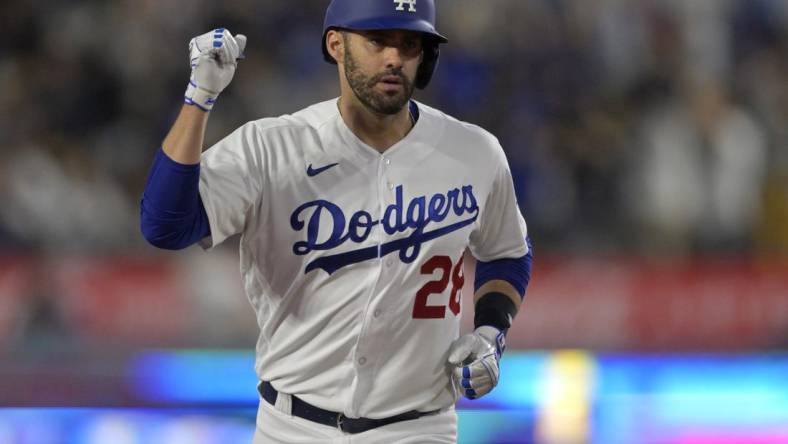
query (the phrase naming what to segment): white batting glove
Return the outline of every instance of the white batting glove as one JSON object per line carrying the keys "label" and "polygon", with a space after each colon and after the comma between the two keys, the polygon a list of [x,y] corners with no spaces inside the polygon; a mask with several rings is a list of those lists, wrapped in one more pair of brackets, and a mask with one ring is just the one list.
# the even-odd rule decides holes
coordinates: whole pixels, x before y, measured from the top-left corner
{"label": "white batting glove", "polygon": [[499,360],[505,347],[504,334],[496,328],[489,326],[482,326],[477,328],[471,333],[462,336],[453,342],[450,348],[448,361],[452,367],[452,380],[456,389],[469,399],[476,399],[488,393],[497,385],[499,378]]}
{"label": "white batting glove", "polygon": [[237,67],[237,61],[243,58],[247,40],[246,36],[239,34],[234,36],[224,28],[219,28],[192,39],[189,43],[191,75],[184,99],[185,103],[196,106],[205,111],[210,111],[219,95],[231,81]]}

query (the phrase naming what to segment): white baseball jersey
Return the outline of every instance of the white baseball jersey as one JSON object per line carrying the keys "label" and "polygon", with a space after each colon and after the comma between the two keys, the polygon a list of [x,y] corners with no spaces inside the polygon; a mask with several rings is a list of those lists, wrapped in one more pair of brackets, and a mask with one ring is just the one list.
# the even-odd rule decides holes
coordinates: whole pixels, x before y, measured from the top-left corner
{"label": "white baseball jersey", "polygon": [[463,284],[462,259],[466,246],[480,261],[521,257],[527,253],[525,222],[519,212],[506,159],[497,139],[478,127],[464,123],[419,103],[420,118],[407,136],[382,154],[361,141],[343,122],[335,99],[308,107],[292,115],[262,119],[245,124],[202,155],[199,189],[211,226],[211,237],[201,243],[207,249],[240,232],[241,271],[247,296],[256,311],[260,332],[256,350],[256,369],[260,378],[271,382],[278,391],[299,396],[308,403],[352,417],[383,418],[411,410],[428,411],[448,407],[457,400],[446,364],[449,345],[459,336],[460,290]]}

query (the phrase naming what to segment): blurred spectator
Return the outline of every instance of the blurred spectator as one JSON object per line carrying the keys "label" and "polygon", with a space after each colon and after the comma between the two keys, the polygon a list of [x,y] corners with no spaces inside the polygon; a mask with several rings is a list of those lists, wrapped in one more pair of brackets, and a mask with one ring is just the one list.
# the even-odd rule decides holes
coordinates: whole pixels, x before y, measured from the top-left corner
{"label": "blurred spectator", "polygon": [[0,209],[0,218],[9,231],[28,245],[42,248],[91,249],[127,247],[135,241],[136,212],[114,181],[97,168],[93,159],[80,150],[68,147],[61,149],[58,143],[50,141],[49,150],[32,144],[21,147],[8,158],[8,164],[2,168],[3,186],[3,205]]}
{"label": "blurred spectator", "polygon": [[[724,0],[713,2],[603,0],[591,3],[581,0],[456,0],[438,3],[438,26],[449,38],[432,86],[416,96],[465,120],[477,122],[498,136],[509,156],[521,204],[541,251],[630,250],[656,246],[666,252],[715,249],[788,251],[788,153],[788,82],[788,7],[785,2],[766,0]],[[187,74],[186,41],[208,28],[223,25],[250,36],[247,57],[212,118],[206,143],[210,145],[249,119],[286,113],[335,94],[335,68],[324,63],[318,46],[325,2],[304,2],[295,8],[286,0],[210,2],[206,0],[155,2],[77,0],[48,2],[12,0],[0,3],[0,85],[0,197],[0,245],[113,250],[146,249],[137,234],[136,207],[150,161],[179,105]],[[713,83],[683,81],[687,78],[715,79]]]}
{"label": "blurred spectator", "polygon": [[711,79],[700,83],[687,83],[681,89],[682,95],[657,107],[643,119],[641,136],[632,155],[630,186],[627,190],[630,203],[640,230],[638,238],[647,249],[661,251],[715,251],[719,250],[745,251],[750,248],[760,212],[761,190],[765,179],[767,154],[764,131],[749,113],[733,104],[723,87]]}

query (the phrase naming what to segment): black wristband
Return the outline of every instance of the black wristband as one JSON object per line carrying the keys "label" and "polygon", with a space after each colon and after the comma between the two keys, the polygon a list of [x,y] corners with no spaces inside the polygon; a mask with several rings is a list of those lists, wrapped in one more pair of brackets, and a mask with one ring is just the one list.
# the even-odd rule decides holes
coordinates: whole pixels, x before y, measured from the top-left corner
{"label": "black wristband", "polygon": [[475,305],[474,329],[484,325],[491,326],[505,332],[511,327],[511,321],[515,316],[517,309],[513,301],[506,294],[495,292],[491,292],[482,296]]}

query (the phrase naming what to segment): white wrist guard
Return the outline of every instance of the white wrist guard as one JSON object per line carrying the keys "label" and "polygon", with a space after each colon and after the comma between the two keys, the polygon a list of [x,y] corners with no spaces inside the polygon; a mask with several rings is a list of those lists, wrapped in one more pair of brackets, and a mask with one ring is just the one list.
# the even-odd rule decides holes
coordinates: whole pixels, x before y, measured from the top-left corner
{"label": "white wrist guard", "polygon": [[215,102],[218,97],[218,93],[213,93],[198,87],[190,81],[187,86],[184,96],[184,102],[187,104],[196,106],[202,110],[207,112],[211,111]]}

